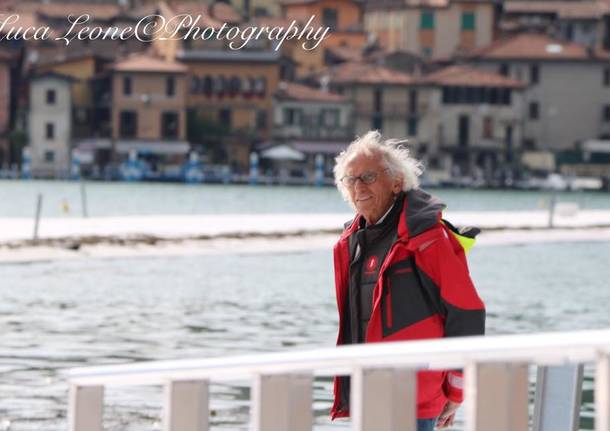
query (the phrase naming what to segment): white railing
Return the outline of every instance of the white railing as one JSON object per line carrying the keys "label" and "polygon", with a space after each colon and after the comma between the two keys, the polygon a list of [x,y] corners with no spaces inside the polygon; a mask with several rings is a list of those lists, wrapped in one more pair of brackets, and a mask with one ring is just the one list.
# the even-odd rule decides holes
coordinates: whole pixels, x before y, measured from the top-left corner
{"label": "white railing", "polygon": [[[610,329],[577,332],[456,338],[434,340],[356,345],[342,347],[218,358],[152,362],[71,369],[65,372],[70,383],[69,420],[70,431],[97,431],[102,429],[103,395],[105,386],[144,385],[165,385],[163,431],[202,431],[208,429],[209,382],[252,379],[252,429],[258,431],[312,430],[312,381],[314,376],[352,375],[351,400],[353,429],[359,431],[415,431],[415,372],[422,369],[464,369],[465,393],[465,426],[468,431],[519,431],[528,429],[528,365],[557,366],[569,364],[595,363],[595,389],[596,431],[610,431]],[[551,429],[536,424],[534,429]],[[564,429],[575,429],[570,423]]]}

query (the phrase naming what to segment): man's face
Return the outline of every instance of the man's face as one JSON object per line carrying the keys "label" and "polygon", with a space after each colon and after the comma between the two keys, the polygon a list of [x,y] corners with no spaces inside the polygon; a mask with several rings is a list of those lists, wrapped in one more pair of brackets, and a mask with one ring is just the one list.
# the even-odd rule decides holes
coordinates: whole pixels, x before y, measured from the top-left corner
{"label": "man's face", "polygon": [[402,183],[401,179],[393,179],[382,161],[380,156],[376,155],[372,156],[361,155],[357,156],[347,164],[346,176],[359,176],[370,173],[377,174],[376,180],[370,184],[366,184],[359,178],[353,186],[348,186],[348,190],[350,197],[358,212],[363,215],[368,224],[374,224],[384,215],[393,203],[395,195],[400,192]]}

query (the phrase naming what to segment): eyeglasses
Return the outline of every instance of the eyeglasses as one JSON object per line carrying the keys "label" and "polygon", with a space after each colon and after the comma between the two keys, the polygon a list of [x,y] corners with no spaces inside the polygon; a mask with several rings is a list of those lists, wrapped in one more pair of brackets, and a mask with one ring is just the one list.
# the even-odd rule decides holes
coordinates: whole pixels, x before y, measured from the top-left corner
{"label": "eyeglasses", "polygon": [[[377,179],[380,173],[380,172],[372,172],[368,171],[358,176],[348,175],[342,177],[340,181],[347,187],[351,188],[355,186],[358,180],[367,185],[373,184]],[[382,172],[389,170],[389,168],[385,168]]]}

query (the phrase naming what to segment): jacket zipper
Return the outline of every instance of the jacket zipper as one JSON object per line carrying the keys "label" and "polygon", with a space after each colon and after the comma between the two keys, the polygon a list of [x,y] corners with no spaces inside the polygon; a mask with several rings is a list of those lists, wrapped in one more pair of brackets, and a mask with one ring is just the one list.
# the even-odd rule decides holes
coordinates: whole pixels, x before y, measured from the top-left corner
{"label": "jacket zipper", "polygon": [[389,278],[388,279],[387,283],[386,304],[386,324],[388,328],[391,328],[393,325],[392,306],[391,287],[391,282]]}

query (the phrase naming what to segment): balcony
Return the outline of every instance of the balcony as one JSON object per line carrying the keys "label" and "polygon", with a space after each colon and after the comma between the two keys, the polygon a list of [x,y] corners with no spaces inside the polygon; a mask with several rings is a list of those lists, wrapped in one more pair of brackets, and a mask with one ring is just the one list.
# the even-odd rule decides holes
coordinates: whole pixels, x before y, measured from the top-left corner
{"label": "balcony", "polygon": [[333,127],[289,126],[275,125],[272,134],[275,139],[296,139],[319,140],[350,140],[354,138],[353,126]]}
{"label": "balcony", "polygon": [[406,118],[412,116],[418,116],[424,113],[428,108],[427,102],[422,102],[417,104],[417,110],[412,112],[409,108],[408,103],[401,104],[384,104],[381,106],[381,110],[377,110],[372,104],[362,103],[358,103],[356,106],[356,115],[361,116],[372,117],[376,115],[386,118]]}

